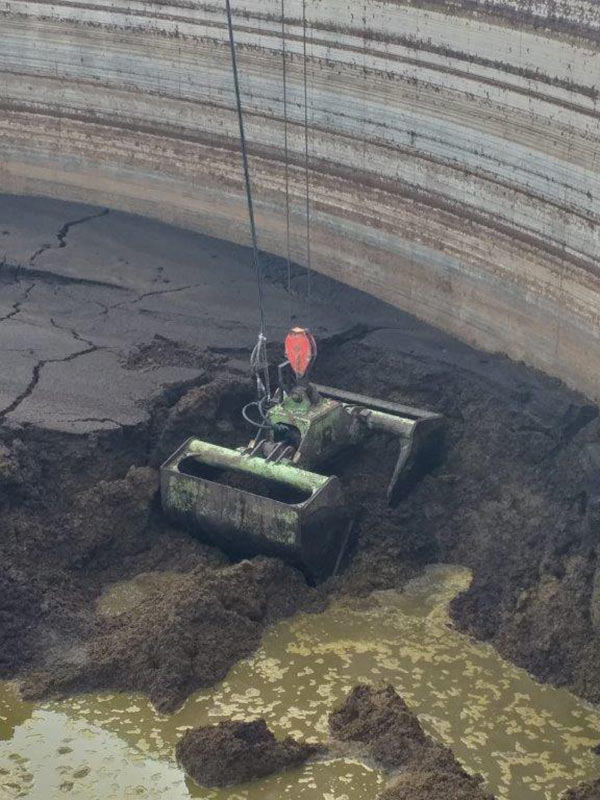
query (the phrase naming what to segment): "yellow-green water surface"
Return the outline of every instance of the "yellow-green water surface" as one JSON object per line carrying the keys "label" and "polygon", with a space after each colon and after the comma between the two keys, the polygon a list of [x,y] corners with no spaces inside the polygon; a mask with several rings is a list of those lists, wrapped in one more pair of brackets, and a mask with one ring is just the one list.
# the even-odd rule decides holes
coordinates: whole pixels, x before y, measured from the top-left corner
{"label": "yellow-green water surface", "polygon": [[[130,798],[204,798],[208,800],[374,800],[385,777],[357,760],[341,759],[314,764],[241,787],[224,790],[202,790],[185,779],[173,760],[174,744],[186,728],[230,718],[247,719],[262,716],[277,735],[289,734],[314,741],[327,739],[327,715],[358,682],[393,685],[417,712],[425,728],[451,746],[467,769],[483,773],[490,791],[510,800],[556,799],[568,785],[600,774],[600,759],[589,750],[600,738],[600,711],[592,709],[567,692],[536,684],[526,673],[503,661],[492,648],[472,641],[449,627],[447,607],[452,597],[470,583],[467,569],[438,565],[410,584],[405,593],[381,592],[366,601],[339,601],[320,615],[300,615],[267,631],[260,651],[232,669],[224,683],[191,697],[181,710],[169,717],[160,715],[140,696],[107,694],[39,705],[21,703],[11,685],[0,686],[0,798],[115,800]],[[125,588],[117,586],[115,598],[122,597]]]}

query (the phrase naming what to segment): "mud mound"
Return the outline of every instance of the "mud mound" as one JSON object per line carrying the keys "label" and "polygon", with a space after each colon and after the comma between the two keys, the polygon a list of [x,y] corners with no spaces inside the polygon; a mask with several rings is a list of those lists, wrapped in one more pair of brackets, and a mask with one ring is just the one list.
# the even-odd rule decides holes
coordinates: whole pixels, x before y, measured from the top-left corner
{"label": "mud mound", "polygon": [[[139,346],[122,359],[123,365],[128,369],[145,371],[164,366],[178,365],[202,370],[213,367],[216,359],[204,349],[195,347],[187,343],[174,340],[156,333],[151,342]],[[226,359],[221,358],[218,362],[222,363]]]}
{"label": "mud mound", "polygon": [[172,711],[193,691],[213,684],[224,677],[234,663],[250,653],[259,645],[263,628],[266,624],[295,611],[312,596],[301,574],[275,560],[260,558],[212,572],[197,569],[149,596],[132,609],[114,617],[103,616],[97,620],[83,652],[78,648],[75,658],[68,660],[68,653],[46,671],[33,674],[24,684],[24,695],[29,698],[102,689],[141,691],[163,712]]}
{"label": "mud mound", "polygon": [[[35,497],[24,502],[8,503],[2,517],[3,534],[0,544],[0,674],[7,677],[41,659],[50,642],[67,647],[88,634],[94,622],[89,604],[97,590],[95,574],[107,564],[114,564],[150,547],[154,537],[148,532],[151,502],[157,487],[157,473],[147,468],[133,468],[122,480],[101,482],[95,487],[63,501],[52,491],[48,492],[48,504],[40,508]],[[93,561],[94,571],[91,575],[86,569]]]}
{"label": "mud mound", "polygon": [[370,753],[377,763],[387,769],[409,767],[413,762],[417,762],[433,743],[424,733],[415,715],[410,711],[401,697],[390,687],[380,690],[364,685],[358,685],[352,692],[342,707],[330,715],[329,724],[331,735],[338,740],[360,742],[368,746]]}
{"label": "mud mound", "polygon": [[453,774],[418,772],[409,772],[399,778],[379,795],[379,800],[483,800],[486,796],[472,780],[459,775]]}
{"label": "mud mound", "polygon": [[[156,341],[132,356],[132,368],[150,369],[162,359],[194,359],[201,372],[191,386],[168,387],[152,411],[150,422],[130,429],[78,437],[0,426],[0,676],[14,677],[35,669],[27,690],[33,695],[87,688],[128,688],[147,692],[161,708],[172,708],[193,688],[218,679],[232,662],[256,646],[263,626],[281,610],[290,614],[309,597],[299,576],[260,563],[229,576],[222,554],[167,526],[156,498],[157,464],[186,438],[194,434],[225,445],[238,445],[250,436],[240,421],[240,407],[253,391],[247,376],[216,364],[214,359],[168,341]],[[362,595],[378,588],[401,586],[427,563],[446,561],[468,565],[475,575],[471,588],[453,603],[453,616],[463,629],[494,643],[502,653],[546,680],[568,685],[591,700],[600,700],[600,570],[598,566],[598,532],[600,528],[600,429],[596,407],[558,383],[499,357],[480,355],[433,331],[427,341],[408,331],[401,348],[398,337],[365,332],[321,346],[316,378],[324,383],[445,413],[448,429],[444,460],[394,510],[385,506],[384,489],[397,459],[398,441],[380,435],[335,466],[344,483],[350,509],[357,512],[356,538],[343,575],[328,584],[332,590]],[[174,570],[186,577],[184,583],[114,619],[98,619],[94,604],[108,583],[155,570]],[[213,653],[201,652],[205,634]]]}
{"label": "mud mound", "polygon": [[[244,390],[243,380],[228,375],[178,394],[169,388],[164,403],[159,403],[151,425],[128,438],[123,433],[65,439],[62,448],[27,444],[15,438],[1,446],[0,476],[7,490],[1,494],[0,581],[0,676],[25,675],[23,693],[30,698],[101,689],[143,691],[162,711],[176,708],[192,690],[217,682],[236,661],[257,647],[264,626],[318,597],[299,573],[274,560],[262,559],[231,566],[221,552],[168,525],[159,510],[157,470],[146,466],[130,468],[124,477],[112,478],[112,473],[120,470],[121,459],[145,461],[157,447],[156,429],[163,433],[162,445],[203,428],[227,435],[233,430],[234,396]],[[123,614],[107,615],[98,610],[97,600],[111,584],[158,572],[172,574],[172,580],[146,580],[144,596]]]}
{"label": "mud mound", "polygon": [[582,783],[563,794],[561,800],[600,800],[600,778],[590,783]]}
{"label": "mud mound", "polygon": [[281,770],[300,765],[318,752],[319,748],[304,743],[300,743],[289,737],[282,741],[276,740],[263,719],[250,722],[223,722],[216,725],[188,730],[176,745],[177,760],[185,770],[199,785],[209,787],[231,785],[266,776]]}
{"label": "mud mound", "polygon": [[181,396],[174,405],[157,414],[154,422],[152,439],[154,444],[150,458],[153,465],[158,466],[178,447],[187,439],[192,436],[226,446],[237,446],[249,440],[251,431],[242,426],[241,407],[252,398],[252,383],[246,376],[239,376],[222,373],[213,380],[205,380],[202,386],[192,387]]}
{"label": "mud mound", "polygon": [[16,458],[9,448],[0,443],[0,488],[5,490],[21,482],[19,471],[18,463]]}
{"label": "mud mound", "polygon": [[93,488],[84,492],[75,499],[68,523],[63,526],[59,536],[55,538],[55,544],[70,567],[78,569],[86,568],[92,561],[95,569],[105,567],[121,556],[143,550],[145,535],[149,520],[152,501],[159,488],[159,476],[155,470],[148,468],[132,468],[123,480],[109,482],[103,481]]}
{"label": "mud mound", "polygon": [[391,686],[380,690],[366,685],[358,685],[351,693],[342,707],[331,714],[329,718],[330,733],[337,741],[357,743],[363,746],[365,755],[390,772],[402,770],[403,774],[399,782],[388,788],[381,796],[382,800],[401,800],[405,798],[429,800],[442,800],[446,797],[484,800],[486,796],[479,787],[481,779],[467,775],[448,748],[435,741],[424,732],[416,716]]}
{"label": "mud mound", "polygon": [[600,656],[598,538],[600,527],[600,430],[597,407],[556,381],[501,357],[480,354],[432,330],[429,339],[420,339],[408,330],[402,341],[386,331],[365,335],[362,340],[321,347],[316,378],[322,382],[443,413],[448,423],[443,463],[425,478],[395,510],[385,509],[376,501],[378,485],[388,476],[393,445],[372,444],[380,459],[353,463],[346,476],[361,507],[355,558],[341,584],[342,591],[363,591],[401,584],[421,563],[441,561],[464,564],[474,571],[472,587],[452,604],[452,615],[462,629],[494,644],[503,655],[547,681],[568,686],[591,701],[600,701]]}

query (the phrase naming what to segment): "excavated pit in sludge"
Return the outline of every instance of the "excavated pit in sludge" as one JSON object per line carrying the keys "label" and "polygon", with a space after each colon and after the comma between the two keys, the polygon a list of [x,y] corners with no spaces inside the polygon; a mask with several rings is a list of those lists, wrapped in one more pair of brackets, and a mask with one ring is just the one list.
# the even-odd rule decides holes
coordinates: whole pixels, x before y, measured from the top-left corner
{"label": "excavated pit in sludge", "polygon": [[[444,413],[448,425],[443,459],[395,509],[385,505],[384,489],[397,455],[397,444],[385,437],[374,438],[339,467],[347,498],[357,516],[356,535],[340,575],[315,590],[299,572],[277,560],[262,557],[234,564],[218,550],[166,523],[157,500],[157,466],[190,435],[233,447],[249,437],[238,411],[252,395],[252,384],[243,372],[209,356],[197,385],[167,389],[144,425],[85,436],[67,436],[31,429],[2,429],[2,557],[0,561],[1,677],[22,679],[25,696],[34,698],[99,689],[143,691],[161,710],[175,709],[191,691],[221,679],[231,665],[257,647],[266,624],[302,609],[319,609],[329,593],[366,595],[374,589],[400,587],[426,564],[441,561],[465,564],[474,571],[473,585],[453,603],[453,616],[459,627],[493,643],[503,654],[545,680],[570,687],[592,701],[600,700],[600,679],[596,667],[600,646],[597,624],[597,532],[595,481],[589,458],[599,434],[596,407],[556,382],[499,357],[493,370],[477,374],[459,365],[450,370],[444,358],[431,359],[385,350],[371,333],[322,346],[316,380]],[[134,608],[113,617],[97,615],[95,602],[112,582],[155,571],[179,574]]]}

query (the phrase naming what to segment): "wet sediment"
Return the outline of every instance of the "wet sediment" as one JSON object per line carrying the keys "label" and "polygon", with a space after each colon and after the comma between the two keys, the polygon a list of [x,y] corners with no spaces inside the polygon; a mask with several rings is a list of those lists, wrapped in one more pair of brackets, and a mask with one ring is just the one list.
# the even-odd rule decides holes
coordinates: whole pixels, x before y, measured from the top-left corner
{"label": "wet sediment", "polygon": [[[596,406],[552,380],[499,358],[496,381],[447,365],[443,351],[437,361],[380,347],[376,333],[322,347],[316,377],[328,383],[442,412],[448,421],[443,461],[393,510],[385,505],[382,489],[396,462],[397,441],[377,437],[339,466],[351,508],[357,513],[357,535],[343,573],[324,588],[337,592],[366,593],[377,588],[399,587],[426,563],[446,561],[468,565],[474,572],[473,585],[453,603],[453,616],[462,628],[497,646],[502,653],[543,680],[570,687],[592,701],[600,700],[600,634],[597,628],[597,547],[599,483],[594,458],[600,433]],[[77,688],[72,673],[82,667],[82,644],[114,665],[88,678],[82,688],[109,687],[116,671],[118,631],[140,623],[139,648],[156,671],[158,643],[153,644],[143,608],[110,621],[97,619],[93,604],[105,584],[157,567],[189,574],[191,587],[202,577],[214,596],[224,593],[217,587],[242,585],[249,613],[231,629],[237,643],[222,665],[200,682],[214,680],[249,649],[239,646],[241,624],[256,646],[263,621],[271,618],[267,596],[275,585],[278,601],[287,596],[291,614],[311,593],[298,573],[256,565],[234,568],[230,579],[218,577],[225,555],[166,525],[156,500],[157,466],[184,438],[193,435],[234,446],[249,436],[239,420],[239,405],[252,395],[247,377],[207,358],[201,385],[167,393],[145,427],[80,437],[3,428],[1,517],[3,528],[2,591],[3,644],[0,671],[7,678],[36,670],[36,680],[28,686]],[[165,702],[156,681],[138,683],[166,708],[181,701],[195,684],[189,679]],[[165,620],[189,590],[164,594]],[[194,640],[184,623],[179,634],[165,630],[158,636]],[[194,647],[188,643],[184,660],[189,673]],[[76,653],[72,666],[65,666],[64,652]],[[139,680],[140,670],[135,669],[130,680]],[[61,670],[51,666],[60,655]]]}
{"label": "wet sediment", "polygon": [[214,725],[188,730],[176,745],[177,760],[185,770],[199,785],[208,787],[233,785],[266,776],[284,769],[301,765],[318,752],[319,747],[296,741],[291,736],[279,742],[262,719],[249,722],[224,722]]}
{"label": "wet sediment", "polygon": [[402,583],[406,570],[421,563],[443,561],[463,564],[473,570],[473,584],[452,603],[452,617],[461,629],[495,645],[504,656],[533,673],[539,679],[570,688],[593,702],[600,701],[600,629],[597,623],[598,585],[599,479],[600,425],[597,407],[582,396],[566,389],[560,382],[498,356],[480,355],[481,368],[464,369],[448,341],[439,343],[439,359],[428,356],[408,338],[404,346],[390,342],[391,332],[383,331],[321,351],[317,373],[335,385],[350,385],[357,391],[443,412],[447,422],[444,457],[440,466],[422,480],[395,510],[371,503],[383,471],[393,459],[393,442],[378,453],[375,470],[360,458],[348,468],[352,495],[361,511],[356,553],[342,581],[348,591],[364,590]]}
{"label": "wet sediment", "polygon": [[598,800],[600,797],[600,778],[598,780],[587,783],[582,783],[565,793],[563,800]]}
{"label": "wet sediment", "polygon": [[378,689],[365,685],[358,685],[350,694],[343,706],[330,715],[329,721],[331,736],[339,741],[361,745],[365,756],[390,773],[399,773],[380,795],[380,800],[444,800],[448,798],[464,800],[493,800],[492,795],[484,793],[480,786],[482,780],[480,776],[471,776],[463,769],[449,748],[434,740],[426,734],[416,716],[392,687]]}
{"label": "wet sediment", "polygon": [[[216,683],[231,665],[257,648],[265,626],[302,608],[318,610],[329,593],[365,595],[375,589],[400,588],[426,564],[443,561],[466,564],[474,571],[473,585],[453,603],[453,618],[462,629],[494,644],[503,654],[543,680],[571,688],[591,701],[600,701],[597,552],[599,486],[596,453],[600,432],[596,406],[557,382],[499,357],[481,356],[483,363],[495,358],[494,379],[448,362],[448,353],[441,349],[439,360],[420,355],[417,348],[390,348],[376,332],[364,332],[322,348],[316,378],[329,384],[442,412],[449,422],[442,461],[394,510],[384,505],[383,488],[397,456],[397,441],[376,437],[339,468],[351,508],[357,512],[356,536],[341,575],[318,589],[308,587],[301,573],[268,558],[231,565],[222,553],[165,524],[157,502],[157,466],[183,439],[193,435],[234,446],[248,436],[240,421],[239,406],[252,395],[248,379],[234,366],[204,356],[205,370],[194,387],[169,388],[153,410],[150,422],[130,429],[77,437],[26,429],[2,428],[0,518],[3,531],[0,566],[0,676],[22,679],[25,695],[34,698],[102,689],[141,690],[162,710],[173,710],[195,689]],[[114,616],[98,614],[97,601],[108,585],[156,569],[181,576],[134,607]],[[410,791],[435,791],[436,778],[420,775]],[[404,790],[400,784],[390,796],[401,798]]]}
{"label": "wet sediment", "polygon": [[[453,750],[466,770],[485,775],[487,790],[506,800],[535,800],[542,795],[553,799],[577,781],[594,780],[598,773],[598,762],[590,747],[596,743],[600,722],[598,713],[567,692],[539,684],[500,657],[494,649],[462,635],[449,624],[448,607],[450,600],[469,585],[470,571],[454,566],[435,564],[401,590],[377,592],[368,597],[338,597],[320,613],[301,613],[268,627],[255,654],[238,662],[218,685],[196,692],[173,714],[163,715],[140,693],[94,693],[36,704],[19,702],[12,685],[0,685],[0,715],[8,738],[0,743],[0,795],[4,782],[21,785],[24,778],[12,762],[17,756],[28,765],[31,780],[47,789],[32,796],[32,800],[45,800],[66,778],[89,768],[88,778],[75,780],[73,795],[84,800],[92,795],[120,800],[134,779],[151,797],[196,797],[229,800],[232,789],[200,789],[191,781],[185,781],[173,755],[184,730],[217,723],[263,718],[278,739],[292,738],[312,744],[329,743],[329,757],[235,788],[239,800],[261,800],[291,795],[301,800],[320,800],[350,793],[351,800],[374,800],[387,779],[360,743],[328,741],[328,714],[344,703],[356,683],[393,684],[429,735]],[[104,615],[132,608],[139,596],[171,581],[174,573],[150,571],[111,585],[100,597],[96,607]],[[145,755],[152,757],[136,780],[134,775]],[[156,773],[156,758],[162,766]]]}
{"label": "wet sediment", "polygon": [[[158,472],[155,465],[177,444],[188,419],[188,434],[205,435],[218,424],[224,442],[234,428],[229,416],[229,392],[242,397],[244,382],[230,375],[185,392],[167,411],[158,405],[148,430],[93,437],[50,437],[25,443],[21,437],[7,438],[4,445],[6,470],[0,512],[3,528],[0,582],[2,587],[0,675],[5,678],[21,677],[23,692],[28,699],[101,689],[142,690],[162,711],[173,710],[193,691],[221,680],[231,665],[257,648],[264,626],[319,600],[317,592],[309,587],[300,573],[271,558],[230,565],[224,554],[165,524],[157,500]],[[116,615],[98,614],[97,603],[104,588],[119,580],[156,570],[173,576],[136,606]],[[126,468],[133,460],[152,465]]]}

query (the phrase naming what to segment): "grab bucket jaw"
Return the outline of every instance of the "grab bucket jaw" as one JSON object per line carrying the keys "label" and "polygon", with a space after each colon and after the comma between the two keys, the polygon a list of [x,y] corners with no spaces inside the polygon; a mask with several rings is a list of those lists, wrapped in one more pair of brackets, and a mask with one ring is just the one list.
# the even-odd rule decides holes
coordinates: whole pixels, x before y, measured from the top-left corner
{"label": "grab bucket jaw", "polygon": [[445,420],[441,414],[393,402],[386,401],[322,385],[314,385],[321,397],[341,403],[348,412],[363,422],[362,426],[351,428],[355,440],[361,440],[365,428],[370,431],[388,434],[398,439],[399,447],[397,462],[387,488],[386,496],[389,504],[395,506],[399,501],[437,462],[442,448]]}
{"label": "grab bucket jaw", "polygon": [[262,458],[192,438],[184,443],[161,467],[161,498],[164,511],[173,522],[198,533],[222,549],[240,558],[261,553],[283,557],[301,567],[313,580],[319,580],[333,571],[348,537],[349,521],[339,480],[285,464],[271,463]]}

